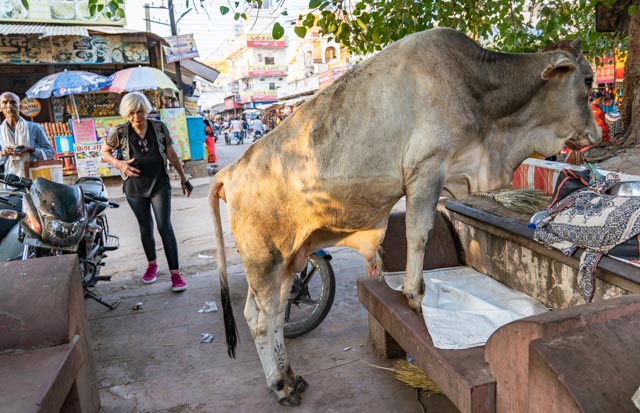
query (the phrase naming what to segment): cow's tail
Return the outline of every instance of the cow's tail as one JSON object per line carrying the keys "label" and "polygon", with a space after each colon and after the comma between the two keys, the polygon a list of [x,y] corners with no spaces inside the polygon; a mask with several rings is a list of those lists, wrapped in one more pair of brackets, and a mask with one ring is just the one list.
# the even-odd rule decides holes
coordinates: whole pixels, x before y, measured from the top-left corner
{"label": "cow's tail", "polygon": [[228,282],[228,277],[224,242],[220,210],[220,194],[223,189],[223,182],[214,179],[210,188],[209,198],[214,226],[214,233],[216,245],[216,257],[218,266],[221,295],[221,300],[227,345],[229,357],[235,358],[235,351],[238,341],[238,334],[237,327],[233,313]]}

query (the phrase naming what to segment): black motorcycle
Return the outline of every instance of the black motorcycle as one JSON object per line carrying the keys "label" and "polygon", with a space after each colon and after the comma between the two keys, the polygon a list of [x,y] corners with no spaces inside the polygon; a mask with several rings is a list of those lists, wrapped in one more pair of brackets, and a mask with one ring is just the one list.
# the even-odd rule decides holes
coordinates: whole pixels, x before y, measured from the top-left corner
{"label": "black motorcycle", "polygon": [[8,256],[1,259],[26,259],[76,253],[79,259],[83,287],[86,298],[90,298],[111,309],[116,308],[119,302],[110,304],[102,300],[92,289],[98,281],[109,281],[111,277],[99,275],[107,251],[116,250],[119,246],[119,238],[110,234],[106,213],[106,208],[117,208],[118,204],[107,199],[105,188],[101,179],[87,177],[78,179],[75,185],[60,184],[43,178],[29,179],[10,174],[0,174],[0,184],[16,189],[15,191],[0,193],[0,217],[5,219],[3,224],[18,226],[17,231],[14,227],[6,228],[0,234],[0,248],[10,252],[22,249],[22,256]]}

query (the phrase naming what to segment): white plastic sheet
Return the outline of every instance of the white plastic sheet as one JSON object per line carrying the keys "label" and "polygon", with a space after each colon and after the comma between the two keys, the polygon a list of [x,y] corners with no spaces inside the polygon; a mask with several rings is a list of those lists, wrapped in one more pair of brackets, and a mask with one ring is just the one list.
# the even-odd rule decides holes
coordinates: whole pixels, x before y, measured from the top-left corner
{"label": "white plastic sheet", "polygon": [[[525,294],[511,289],[490,277],[476,271],[470,267],[454,267],[428,271],[424,271],[425,295],[422,304],[423,317],[434,344],[439,349],[463,349],[484,345],[492,333],[502,326],[514,320],[548,311],[541,303]],[[405,272],[384,274],[388,285],[395,290],[402,291]]]}

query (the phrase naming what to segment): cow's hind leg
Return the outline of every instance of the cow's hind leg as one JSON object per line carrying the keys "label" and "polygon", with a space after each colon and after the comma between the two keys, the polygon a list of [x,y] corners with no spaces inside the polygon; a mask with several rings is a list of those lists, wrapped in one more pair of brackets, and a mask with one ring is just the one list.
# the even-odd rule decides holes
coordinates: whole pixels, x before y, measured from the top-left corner
{"label": "cow's hind leg", "polygon": [[409,306],[419,313],[422,311],[421,304],[424,295],[423,276],[423,264],[425,249],[429,234],[433,227],[437,204],[442,188],[443,177],[435,171],[429,171],[431,173],[415,176],[408,188],[406,195],[406,220],[407,254],[406,272],[403,291],[409,302]]}
{"label": "cow's hind leg", "polygon": [[[300,393],[307,389],[308,385],[300,376],[296,376],[291,368],[286,351],[283,332],[284,326],[284,311],[291,288],[293,273],[289,274],[282,268],[268,270],[264,267],[244,262],[247,269],[247,277],[249,288],[245,310],[245,316],[257,349],[265,375],[267,384],[275,393],[282,405],[289,406],[297,406],[301,404]],[[261,267],[264,271],[255,271]]]}

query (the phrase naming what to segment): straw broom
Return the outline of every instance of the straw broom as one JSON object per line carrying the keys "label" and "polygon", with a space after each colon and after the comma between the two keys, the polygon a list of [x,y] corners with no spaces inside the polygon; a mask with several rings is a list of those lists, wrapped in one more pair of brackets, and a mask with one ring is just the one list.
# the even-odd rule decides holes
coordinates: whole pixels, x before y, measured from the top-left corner
{"label": "straw broom", "polygon": [[496,192],[478,192],[471,195],[476,196],[489,198],[494,200],[509,209],[520,213],[533,214],[548,207],[551,198],[540,191],[531,189],[503,189]]}
{"label": "straw broom", "polygon": [[441,389],[432,381],[425,374],[416,364],[403,360],[393,361],[393,367],[391,368],[373,365],[365,362],[367,364],[372,367],[385,370],[391,371],[394,377],[400,381],[414,388],[422,390],[431,395],[442,394]]}

